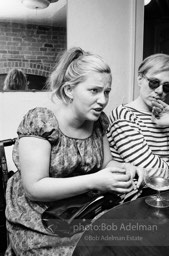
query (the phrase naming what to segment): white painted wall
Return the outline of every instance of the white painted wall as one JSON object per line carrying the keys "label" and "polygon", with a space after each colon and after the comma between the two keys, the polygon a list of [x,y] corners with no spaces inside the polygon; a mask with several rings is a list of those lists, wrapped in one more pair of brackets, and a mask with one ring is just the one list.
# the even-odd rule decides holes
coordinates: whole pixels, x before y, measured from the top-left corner
{"label": "white painted wall", "polygon": [[50,97],[49,93],[43,92],[0,92],[0,138],[3,139],[9,138],[16,137],[16,130],[24,114],[31,108],[38,106],[42,106],[48,103]]}
{"label": "white painted wall", "polygon": [[82,49],[96,53],[102,56],[111,67],[113,76],[112,91],[110,95],[109,103],[106,109],[107,114],[116,106],[122,103],[125,103],[133,99],[133,96],[135,92],[135,65],[142,60],[143,44],[143,22],[144,0],[68,0],[67,19],[67,41],[68,48],[75,46],[80,46]]}

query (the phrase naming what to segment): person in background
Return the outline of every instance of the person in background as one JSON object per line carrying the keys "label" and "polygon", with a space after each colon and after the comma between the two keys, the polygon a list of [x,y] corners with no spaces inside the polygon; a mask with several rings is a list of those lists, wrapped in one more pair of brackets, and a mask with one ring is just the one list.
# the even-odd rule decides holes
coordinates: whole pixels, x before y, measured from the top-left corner
{"label": "person in background", "polygon": [[15,69],[11,69],[8,73],[4,81],[4,85],[3,90],[25,90],[29,89],[27,87],[28,83],[27,78],[24,72],[20,69],[19,69],[13,68]]}
{"label": "person in background", "polygon": [[137,79],[140,90],[139,96],[133,101],[127,104],[119,106],[112,111],[110,115],[110,123],[107,135],[113,159],[119,162],[125,162],[134,164],[135,166],[139,166],[143,168],[151,168],[155,167],[161,169],[161,175],[168,175],[169,173],[168,166],[169,168],[169,144],[168,142],[169,126],[163,127],[159,126],[159,124],[152,119],[152,112],[153,102],[164,101],[169,91],[169,55],[165,54],[154,54],[144,59],[138,69],[138,77]]}
{"label": "person in background", "polygon": [[104,62],[102,58],[96,55],[82,50],[81,48],[75,47],[65,52],[54,69],[48,81],[54,100],[57,95],[61,103],[58,109],[54,109],[39,107],[30,110],[24,117],[17,130],[18,138],[15,144],[13,152],[13,158],[18,170],[8,181],[6,195],[7,204],[6,209],[7,228],[9,233],[10,243],[5,255],[7,255],[12,248],[16,255],[48,255],[52,256],[61,255],[72,255],[72,252],[81,234],[76,234],[71,237],[61,237],[59,235],[54,235],[45,229],[41,220],[41,215],[49,206],[53,205],[60,200],[83,194],[93,191],[105,192],[126,193],[133,190],[133,182],[132,178],[136,175],[139,176],[138,185],[139,187],[142,181],[142,176],[139,174],[140,170],[132,165],[124,165],[112,160],[106,134],[108,126],[108,119],[103,111],[108,102],[112,79],[111,71],[108,65]]}

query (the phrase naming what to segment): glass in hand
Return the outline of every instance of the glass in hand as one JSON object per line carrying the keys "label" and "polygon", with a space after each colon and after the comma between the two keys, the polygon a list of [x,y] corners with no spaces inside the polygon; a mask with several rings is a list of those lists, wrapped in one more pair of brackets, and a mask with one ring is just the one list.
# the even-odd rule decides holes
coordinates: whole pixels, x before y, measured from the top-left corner
{"label": "glass in hand", "polygon": [[147,186],[155,190],[157,190],[157,195],[151,196],[146,198],[146,200],[145,200],[147,204],[154,207],[161,208],[169,207],[169,201],[168,201],[161,196],[160,191],[168,190],[169,188],[169,177],[165,177],[163,170],[154,168],[145,170],[144,176],[144,180]]}

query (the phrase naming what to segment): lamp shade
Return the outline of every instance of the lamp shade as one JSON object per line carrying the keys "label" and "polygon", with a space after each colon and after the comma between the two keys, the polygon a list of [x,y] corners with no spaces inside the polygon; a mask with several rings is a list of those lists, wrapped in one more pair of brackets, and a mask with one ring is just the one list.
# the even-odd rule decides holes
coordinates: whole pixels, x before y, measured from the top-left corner
{"label": "lamp shade", "polygon": [[56,2],[59,0],[21,0],[21,1],[25,7],[32,9],[43,9],[48,7],[51,2]]}
{"label": "lamp shade", "polygon": [[144,0],[144,5],[148,5],[151,1],[152,0]]}

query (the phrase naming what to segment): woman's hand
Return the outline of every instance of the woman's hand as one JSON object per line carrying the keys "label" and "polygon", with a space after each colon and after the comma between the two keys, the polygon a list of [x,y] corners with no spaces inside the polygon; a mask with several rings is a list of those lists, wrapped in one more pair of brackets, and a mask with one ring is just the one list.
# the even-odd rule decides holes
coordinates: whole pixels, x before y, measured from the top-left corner
{"label": "woman's hand", "polygon": [[124,169],[125,169],[127,173],[130,173],[132,180],[137,177],[137,184],[134,186],[136,186],[135,189],[140,187],[142,185],[144,178],[144,172],[143,168],[135,166],[129,163],[125,163],[122,165]]}
{"label": "woman's hand", "polygon": [[169,126],[169,105],[160,100],[156,100],[158,101],[153,101],[152,104],[152,118],[153,122],[154,122],[159,125],[162,126]]}
{"label": "woman's hand", "polygon": [[131,178],[131,174],[128,172],[126,172],[126,169],[117,167],[107,167],[107,168],[100,170],[100,171],[93,174],[94,180],[93,178],[94,184],[94,188],[102,192],[110,192],[127,193],[133,190],[133,182]]}

